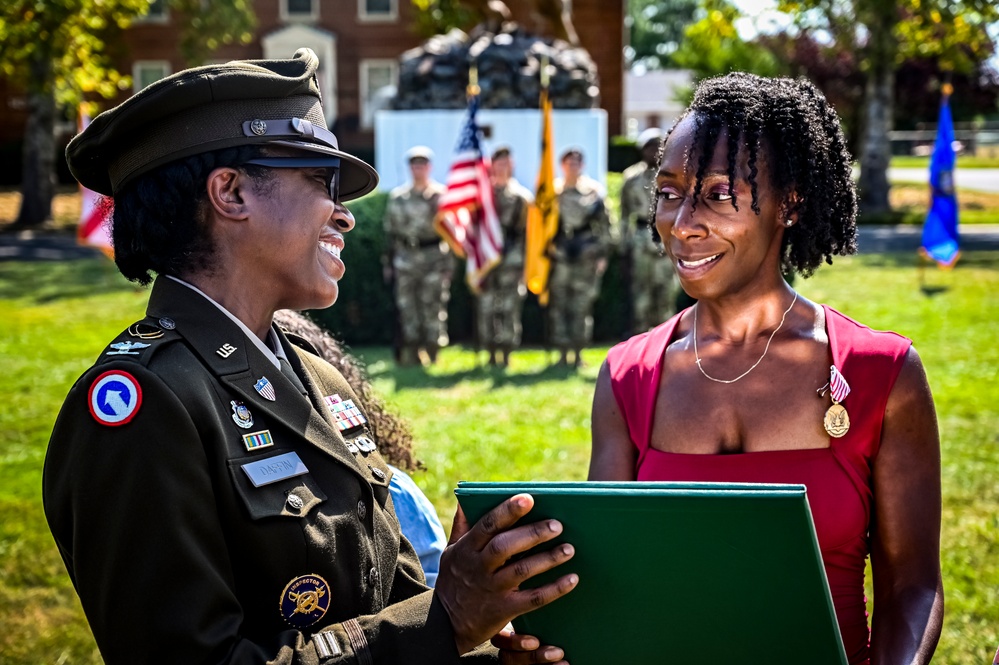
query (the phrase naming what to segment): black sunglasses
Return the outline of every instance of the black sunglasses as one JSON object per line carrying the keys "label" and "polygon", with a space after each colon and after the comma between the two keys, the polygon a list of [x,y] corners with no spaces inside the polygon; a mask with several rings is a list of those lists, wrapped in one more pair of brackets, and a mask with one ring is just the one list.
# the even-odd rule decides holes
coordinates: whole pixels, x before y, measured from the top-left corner
{"label": "black sunglasses", "polygon": [[329,180],[327,184],[330,197],[335,202],[339,202],[340,159],[336,157],[318,155],[314,157],[268,157],[249,160],[243,163],[271,168],[329,168]]}

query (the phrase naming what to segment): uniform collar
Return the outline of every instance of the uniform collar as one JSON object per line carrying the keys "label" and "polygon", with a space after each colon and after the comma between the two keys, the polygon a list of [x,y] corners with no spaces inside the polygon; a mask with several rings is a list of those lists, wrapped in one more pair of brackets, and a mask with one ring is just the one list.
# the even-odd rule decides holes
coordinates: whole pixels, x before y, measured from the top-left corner
{"label": "uniform collar", "polygon": [[216,307],[240,328],[244,334],[276,368],[280,368],[280,358],[287,359],[287,356],[272,325],[268,333],[268,343],[266,344],[258,337],[240,320],[226,308],[195,286],[181,279],[171,275],[165,275],[165,277],[187,287],[199,294]]}

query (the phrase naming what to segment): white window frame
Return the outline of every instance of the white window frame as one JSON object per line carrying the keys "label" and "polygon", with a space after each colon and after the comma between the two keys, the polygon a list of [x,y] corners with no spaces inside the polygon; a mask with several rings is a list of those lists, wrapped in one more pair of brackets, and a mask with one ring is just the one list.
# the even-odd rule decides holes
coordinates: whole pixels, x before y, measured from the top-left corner
{"label": "white window frame", "polygon": [[164,78],[172,73],[170,61],[165,60],[135,60],[132,66],[132,82],[133,94],[137,93],[145,87],[141,85],[141,80],[140,71],[145,68],[159,67],[163,73],[157,80]]}
{"label": "white window frame", "polygon": [[170,17],[170,12],[167,0],[163,0],[162,6],[163,10],[161,14],[152,14],[148,13],[134,20],[132,25],[145,24],[158,24],[160,25],[169,23]]}
{"label": "white window frame", "polygon": [[360,22],[390,22],[398,20],[398,6],[399,0],[389,0],[390,8],[388,13],[369,13],[367,10],[367,0],[358,0],[358,12],[357,17]]}
{"label": "white window frame", "polygon": [[360,84],[359,88],[360,128],[367,130],[372,129],[374,125],[374,111],[369,112],[369,106],[370,102],[369,95],[369,73],[371,68],[388,66],[391,72],[391,84],[398,86],[399,68],[398,60],[388,59],[374,58],[376,59],[362,59],[359,64],[359,78]]}
{"label": "white window frame", "polygon": [[288,12],[288,0],[280,0],[279,5],[279,11],[280,19],[284,22],[290,23],[301,22],[314,22],[318,20],[320,15],[319,10],[320,0],[309,0],[311,5],[311,11],[309,14],[295,13]]}
{"label": "white window frame", "polygon": [[261,38],[264,59],[288,59],[299,47],[310,47],[320,59],[320,67],[317,73],[317,77],[322,97],[324,112],[328,126],[332,127],[338,113],[337,61],[336,57],[337,47],[337,40],[334,34],[316,27],[299,24],[291,24]]}

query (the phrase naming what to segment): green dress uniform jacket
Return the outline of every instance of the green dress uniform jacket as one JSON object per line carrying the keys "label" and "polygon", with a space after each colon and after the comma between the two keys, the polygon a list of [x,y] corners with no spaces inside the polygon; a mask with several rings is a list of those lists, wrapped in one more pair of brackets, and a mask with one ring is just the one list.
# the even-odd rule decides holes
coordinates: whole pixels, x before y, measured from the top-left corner
{"label": "green dress uniform jacket", "polygon": [[[278,334],[299,384],[275,367],[233,321],[208,300],[182,284],[160,277],[152,289],[146,319],[124,331],[72,388],[57,419],[45,462],[43,492],[46,516],[106,663],[407,663],[496,662],[495,652],[484,650],[459,659],[447,612],[426,586],[418,558],[401,534],[389,493],[390,471],[373,446],[373,437],[364,424],[340,432],[330,402],[361,404],[342,376],[322,359]],[[262,484],[251,482],[250,469]]]}

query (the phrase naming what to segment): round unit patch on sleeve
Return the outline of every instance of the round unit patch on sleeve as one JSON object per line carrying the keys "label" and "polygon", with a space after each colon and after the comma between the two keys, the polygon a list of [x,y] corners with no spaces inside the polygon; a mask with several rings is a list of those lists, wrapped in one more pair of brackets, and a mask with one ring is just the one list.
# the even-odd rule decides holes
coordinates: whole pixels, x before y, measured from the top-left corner
{"label": "round unit patch on sleeve", "polygon": [[283,618],[288,624],[300,629],[313,625],[325,615],[330,605],[330,588],[327,582],[321,577],[317,575],[302,575],[290,581],[281,594],[280,605],[280,611]]}
{"label": "round unit patch on sleeve", "polygon": [[112,370],[104,373],[96,378],[89,389],[88,402],[90,413],[100,423],[107,426],[118,426],[123,425],[131,421],[138,411],[142,401],[142,392],[138,382],[131,374],[120,370]]}

